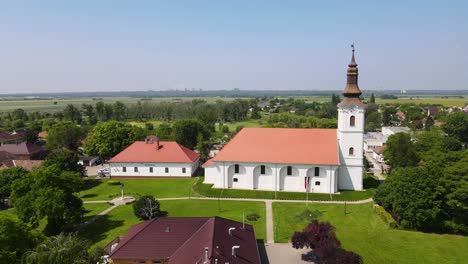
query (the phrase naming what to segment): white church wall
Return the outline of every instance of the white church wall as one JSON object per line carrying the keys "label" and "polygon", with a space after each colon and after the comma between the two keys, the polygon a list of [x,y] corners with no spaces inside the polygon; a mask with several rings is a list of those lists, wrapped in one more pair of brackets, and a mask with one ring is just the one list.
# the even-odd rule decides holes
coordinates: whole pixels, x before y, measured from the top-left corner
{"label": "white church wall", "polygon": [[[110,173],[111,177],[191,177],[195,167],[196,162],[192,163],[109,163]],[[153,171],[151,173],[151,167]]]}

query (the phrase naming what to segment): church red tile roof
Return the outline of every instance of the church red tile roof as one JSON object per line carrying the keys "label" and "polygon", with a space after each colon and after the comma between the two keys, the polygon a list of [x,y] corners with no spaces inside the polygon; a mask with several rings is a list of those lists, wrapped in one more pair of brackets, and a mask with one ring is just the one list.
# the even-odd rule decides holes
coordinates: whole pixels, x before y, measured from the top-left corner
{"label": "church red tile roof", "polygon": [[308,129],[286,128],[244,128],[212,159],[203,165],[208,167],[218,161],[239,162],[283,163],[290,164],[307,164],[330,165],[339,165],[339,160],[337,136],[337,129]]}
{"label": "church red tile roof", "polygon": [[[136,259],[140,260],[147,259],[156,259],[167,260],[171,263],[204,263],[205,259],[205,248],[208,249],[208,257],[209,263],[217,259],[219,263],[236,263],[240,264],[255,263],[260,263],[260,259],[259,255],[253,226],[246,224],[244,229],[242,229],[242,223],[218,217],[167,218],[163,217],[146,221],[132,227],[128,232],[126,236],[121,239],[118,245],[111,253],[109,257],[114,260],[119,259]],[[240,246],[236,251],[236,256],[232,255],[232,246]],[[230,235],[229,228],[235,228]]]}
{"label": "church red tile roof", "polygon": [[199,154],[173,141],[159,141],[159,149],[156,147],[158,146],[157,142],[136,141],[128,147],[112,158],[109,162],[134,162],[157,163],[190,163],[195,161],[199,158]]}

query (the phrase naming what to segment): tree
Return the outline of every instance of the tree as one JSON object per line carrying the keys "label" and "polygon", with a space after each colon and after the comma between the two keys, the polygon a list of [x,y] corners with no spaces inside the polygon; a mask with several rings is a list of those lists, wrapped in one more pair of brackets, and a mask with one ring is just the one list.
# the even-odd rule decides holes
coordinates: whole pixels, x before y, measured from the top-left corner
{"label": "tree", "polygon": [[133,205],[134,214],[139,218],[143,220],[149,220],[158,217],[162,217],[167,215],[167,212],[163,211],[160,210],[160,203],[154,197],[149,195],[145,195],[138,199]]}
{"label": "tree", "polygon": [[393,108],[385,108],[382,115],[382,122],[384,126],[388,126],[391,125],[392,117],[396,112],[397,111]]}
{"label": "tree", "polygon": [[375,104],[375,97],[374,93],[372,93],[370,98],[370,102],[371,104]]}
{"label": "tree", "polygon": [[51,149],[55,149],[66,148],[70,150],[75,150],[80,146],[80,142],[84,135],[84,131],[81,128],[74,124],[69,122],[61,122],[50,127],[48,133],[46,146]]}
{"label": "tree", "polygon": [[113,104],[112,109],[112,115],[114,120],[121,121],[125,120],[127,115],[127,107],[122,102],[118,101],[117,101]]}
{"label": "tree", "polygon": [[252,107],[251,118],[254,119],[259,119],[261,118],[260,111],[261,111],[260,106],[259,108],[257,104],[256,104]]}
{"label": "tree", "polygon": [[109,121],[107,122],[98,123],[92,130],[86,139],[84,146],[86,152],[90,155],[98,155],[106,159],[111,157],[117,154],[135,141],[143,139],[145,135],[143,129],[126,123],[115,121]]}
{"label": "tree", "polygon": [[11,201],[15,208],[19,218],[25,222],[30,223],[33,227],[37,227],[41,219],[46,219],[47,223],[44,229],[45,235],[54,235],[64,231],[69,231],[76,225],[80,223],[84,210],[81,199],[75,194],[83,188],[83,181],[78,173],[62,171],[56,166],[52,166],[44,167],[42,166],[29,173],[25,178],[14,181],[12,188]]}
{"label": "tree", "polygon": [[91,250],[91,243],[87,240],[81,238],[75,234],[61,234],[50,237],[38,245],[32,250],[25,253],[23,257],[23,264],[61,264],[66,263],[83,264],[100,263],[101,252],[97,249]]}
{"label": "tree", "polygon": [[338,104],[339,104],[341,100],[339,95],[332,94],[331,103],[332,105],[336,107],[337,105]]}
{"label": "tree", "polygon": [[95,113],[93,105],[84,103],[81,107],[82,109],[83,114],[88,117],[88,123],[91,125],[93,125],[97,123],[97,120],[96,113]]}
{"label": "tree", "polygon": [[12,185],[14,181],[24,178],[29,173],[24,168],[20,167],[13,167],[8,169],[2,170],[0,170],[0,197],[1,201],[0,206],[5,205],[5,201],[10,197],[12,189]]}
{"label": "tree", "polygon": [[195,147],[195,148],[198,152],[200,155],[201,160],[204,161],[208,159],[211,147],[209,142],[203,139],[203,135],[200,133],[197,137],[197,144]]}
{"label": "tree", "polygon": [[8,217],[4,215],[0,215],[0,263],[20,263],[21,257],[24,253],[35,247],[40,241],[42,237],[38,232],[32,231],[30,227],[26,224],[20,221],[13,218]]}
{"label": "tree", "polygon": [[81,124],[82,120],[81,113],[79,109],[72,104],[68,104],[64,110],[63,111],[63,115],[65,120],[70,121],[76,124]]}
{"label": "tree", "polygon": [[437,184],[437,173],[431,172],[425,167],[410,167],[406,168],[399,168],[392,170],[391,174],[384,183],[379,186],[374,197],[375,201],[381,205],[393,215],[398,223],[404,228],[428,231],[434,230],[440,222],[441,213],[441,202],[438,197]]}
{"label": "tree", "polygon": [[432,117],[433,116],[428,116],[425,122],[424,126],[427,131],[430,130],[431,130],[431,129],[434,125],[434,121]]}
{"label": "tree", "polygon": [[162,123],[157,127],[156,132],[158,137],[163,140],[172,140],[172,128],[170,124],[168,123]]}
{"label": "tree", "polygon": [[468,142],[468,115],[464,113],[460,112],[454,112],[452,113],[446,117],[446,121],[445,122],[442,126],[443,131],[447,133],[449,137],[453,137],[457,139],[467,146]]}
{"label": "tree", "polygon": [[148,122],[144,124],[146,125],[145,126],[146,130],[151,131],[155,130],[154,129],[154,127],[153,123]]}
{"label": "tree", "polygon": [[206,140],[209,138],[209,133],[201,123],[200,121],[191,119],[187,119],[185,120],[180,120],[176,121],[173,125],[173,137],[176,142],[188,148],[192,149],[196,146],[197,142],[198,135],[201,134],[203,139]]}
{"label": "tree", "polygon": [[409,134],[405,133],[397,133],[389,137],[387,141],[387,146],[383,153],[385,162],[393,168],[402,167],[416,166],[419,161],[419,158],[413,143]]}
{"label": "tree", "polygon": [[49,166],[53,165],[57,166],[60,170],[76,172],[83,176],[84,176],[84,167],[80,164],[78,164],[79,158],[78,154],[76,152],[68,150],[58,150],[49,154],[43,162],[42,165],[45,166]]}
{"label": "tree", "polygon": [[332,264],[339,264],[343,263],[352,264],[358,264],[363,263],[362,259],[359,255],[341,248],[341,244],[336,236],[334,227],[329,222],[320,222],[314,219],[309,225],[304,228],[302,232],[295,232],[291,240],[293,248],[297,249],[306,247],[314,250],[304,255],[303,256],[303,260],[314,261],[315,263]]}

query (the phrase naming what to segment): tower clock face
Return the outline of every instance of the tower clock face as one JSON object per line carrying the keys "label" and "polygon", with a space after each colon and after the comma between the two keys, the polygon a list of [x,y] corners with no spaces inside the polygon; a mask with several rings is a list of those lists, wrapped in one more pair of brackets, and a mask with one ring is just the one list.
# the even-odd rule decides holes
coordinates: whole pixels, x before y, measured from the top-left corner
{"label": "tower clock face", "polygon": [[352,113],[355,113],[357,110],[357,106],[356,105],[352,105],[349,107],[349,111]]}

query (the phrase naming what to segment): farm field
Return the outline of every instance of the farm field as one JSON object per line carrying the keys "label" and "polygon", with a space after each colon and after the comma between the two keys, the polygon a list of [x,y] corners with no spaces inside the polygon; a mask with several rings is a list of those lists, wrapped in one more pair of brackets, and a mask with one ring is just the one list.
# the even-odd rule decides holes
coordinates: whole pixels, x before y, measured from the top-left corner
{"label": "farm field", "polygon": [[[211,103],[220,100],[230,101],[240,98],[232,97],[153,97],[149,98],[133,97],[74,97],[66,98],[62,97],[38,99],[32,98],[11,98],[0,98],[0,112],[4,112],[13,111],[14,109],[21,108],[27,111],[40,111],[53,112],[61,110],[65,108],[67,104],[72,104],[80,107],[82,103],[93,104],[100,101],[106,103],[113,103],[117,101],[121,101],[125,104],[135,104],[139,101],[152,103],[165,102],[176,102],[191,101],[194,99],[201,99]],[[380,99],[377,95],[376,100],[377,104],[409,103],[420,104],[439,104],[445,106],[465,106],[468,102],[468,96],[461,97],[450,96],[446,98],[442,96],[403,96],[397,99]],[[294,98],[303,99],[308,103],[315,102],[321,103],[330,101],[330,96],[294,96]],[[276,97],[280,99],[286,99],[289,97]],[[243,97],[240,99],[249,99],[249,97]],[[340,94],[339,90],[336,94]],[[249,124],[245,124],[247,127]]]}
{"label": "farm field", "polygon": [[372,203],[352,205],[347,204],[345,213],[343,204],[309,204],[307,208],[304,203],[282,203],[274,202],[273,207],[275,234],[275,242],[288,242],[295,231],[300,231],[311,221],[304,212],[306,208],[317,215],[319,220],[329,222],[336,227],[336,233],[344,248],[355,252],[361,255],[366,263],[464,263],[468,257],[468,237],[452,235],[442,235],[392,229],[388,228],[384,222],[371,210]]}
{"label": "farm field", "polygon": [[[261,216],[257,221],[253,222],[246,220],[246,223],[254,225],[257,239],[265,239],[266,234],[265,223],[265,207],[263,202],[223,201],[217,201],[195,200],[177,200],[173,201],[160,201],[161,205],[161,210],[168,211],[168,217],[203,217],[218,216],[238,221],[242,221],[242,214],[244,211],[246,215],[250,213],[256,213]],[[103,247],[113,239],[118,236],[124,235],[132,225],[142,222],[133,214],[133,209],[131,205],[117,207],[109,213],[88,226],[81,231],[81,235],[94,243],[94,246]]]}
{"label": "farm field", "polygon": [[[143,179],[145,180],[137,179],[125,179],[113,180],[124,184],[124,194],[137,197],[148,194],[152,195],[156,198],[187,197],[192,196],[191,187],[196,182],[196,178],[184,178],[182,179]],[[80,192],[80,196],[84,201],[95,200],[110,200],[113,198],[120,196],[121,192],[120,188],[120,184],[114,185],[109,185],[109,180],[87,180],[88,188],[87,190]]]}

